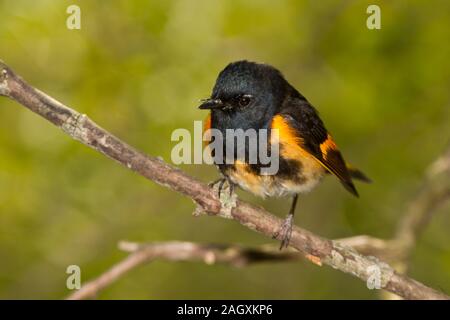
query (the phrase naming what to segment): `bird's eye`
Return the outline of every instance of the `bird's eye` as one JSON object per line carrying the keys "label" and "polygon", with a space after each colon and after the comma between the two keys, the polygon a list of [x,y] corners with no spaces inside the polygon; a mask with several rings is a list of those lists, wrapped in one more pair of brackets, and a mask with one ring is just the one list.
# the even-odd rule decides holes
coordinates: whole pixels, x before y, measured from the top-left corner
{"label": "bird's eye", "polygon": [[252,96],[248,95],[243,95],[239,97],[239,104],[241,107],[245,107],[249,105],[251,101]]}

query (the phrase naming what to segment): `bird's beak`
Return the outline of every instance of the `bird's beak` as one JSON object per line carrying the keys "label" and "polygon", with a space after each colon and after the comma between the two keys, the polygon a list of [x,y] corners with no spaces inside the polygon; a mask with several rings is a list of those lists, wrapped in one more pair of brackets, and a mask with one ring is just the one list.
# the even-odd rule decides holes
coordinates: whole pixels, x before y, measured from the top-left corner
{"label": "bird's beak", "polygon": [[204,99],[201,104],[198,108],[203,110],[204,109],[219,109],[223,107],[223,104],[221,100],[219,99]]}

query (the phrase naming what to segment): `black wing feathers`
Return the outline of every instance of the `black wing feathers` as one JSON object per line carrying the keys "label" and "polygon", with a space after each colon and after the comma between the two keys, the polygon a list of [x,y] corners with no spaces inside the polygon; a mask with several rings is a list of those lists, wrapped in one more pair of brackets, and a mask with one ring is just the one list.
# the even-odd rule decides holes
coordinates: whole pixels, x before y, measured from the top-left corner
{"label": "black wing feathers", "polygon": [[281,113],[302,139],[303,143],[302,147],[312,154],[326,169],[338,177],[345,188],[354,195],[359,196],[353,183],[345,162],[341,154],[331,136],[327,131],[322,121],[318,115],[316,110],[312,107],[306,99],[291,98],[286,101],[282,107]]}

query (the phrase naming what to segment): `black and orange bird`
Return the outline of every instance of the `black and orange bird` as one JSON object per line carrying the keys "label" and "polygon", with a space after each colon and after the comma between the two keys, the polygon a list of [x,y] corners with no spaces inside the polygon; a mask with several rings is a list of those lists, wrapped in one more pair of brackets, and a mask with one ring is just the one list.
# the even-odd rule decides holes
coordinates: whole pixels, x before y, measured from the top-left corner
{"label": "black and orange bird", "polygon": [[[292,231],[293,218],[299,194],[307,193],[317,186],[324,176],[329,173],[333,174],[352,195],[359,197],[351,178],[371,182],[362,172],[348,165],[344,160],[335,142],[323,123],[314,107],[284,77],[280,71],[270,65],[246,61],[232,62],[222,70],[217,79],[210,98],[203,100],[200,109],[209,109],[210,113],[204,124],[204,129],[217,129],[225,136],[228,129],[257,130],[266,129],[268,150],[273,143],[278,143],[278,170],[274,175],[261,174],[262,163],[251,163],[248,154],[243,158],[234,157],[231,161],[224,161],[213,156],[214,161],[222,174],[221,187],[226,180],[231,186],[237,185],[243,189],[262,197],[292,196],[293,200],[288,214],[281,228],[273,237],[281,240],[281,249],[288,246]],[[227,139],[223,138],[224,154],[227,148]],[[244,150],[249,151],[248,140]],[[276,128],[277,134],[272,134]]]}

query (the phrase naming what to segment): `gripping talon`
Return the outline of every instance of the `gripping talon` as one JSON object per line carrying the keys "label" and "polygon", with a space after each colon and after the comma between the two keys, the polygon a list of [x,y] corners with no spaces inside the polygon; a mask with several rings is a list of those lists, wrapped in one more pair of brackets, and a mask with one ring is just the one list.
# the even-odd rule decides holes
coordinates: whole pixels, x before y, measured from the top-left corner
{"label": "gripping talon", "polygon": [[233,194],[234,192],[234,183],[232,183],[230,179],[226,178],[221,178],[219,179],[214,181],[208,184],[211,187],[213,187],[217,185],[217,191],[218,189],[217,195],[220,200],[222,193],[225,183],[227,182],[229,186],[229,194],[230,198]]}
{"label": "gripping talon", "polygon": [[289,214],[284,221],[280,228],[273,236],[274,239],[281,238],[280,250],[284,249],[282,248],[287,248],[289,245],[292,234],[293,220],[293,215]]}
{"label": "gripping talon", "polygon": [[[225,177],[210,184],[213,190],[221,204],[220,215],[223,217],[232,219],[232,211],[236,206],[237,196],[234,192],[234,185],[229,178]],[[229,188],[229,192],[230,193],[225,189]]]}

